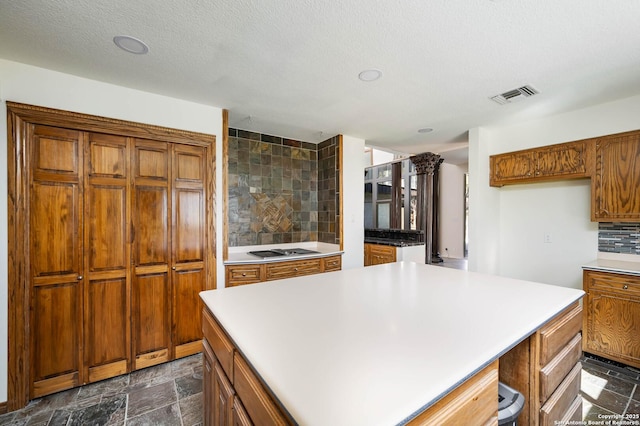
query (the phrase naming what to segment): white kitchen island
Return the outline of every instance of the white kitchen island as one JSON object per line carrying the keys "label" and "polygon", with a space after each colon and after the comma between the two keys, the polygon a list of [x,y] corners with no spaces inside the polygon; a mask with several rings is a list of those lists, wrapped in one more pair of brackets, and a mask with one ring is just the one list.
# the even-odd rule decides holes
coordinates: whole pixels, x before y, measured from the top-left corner
{"label": "white kitchen island", "polygon": [[[231,350],[219,342],[212,342],[215,364],[221,363],[232,388],[236,385],[239,369],[226,356],[240,357],[248,363],[269,393],[290,420],[301,425],[394,425],[408,422],[514,347],[536,333],[544,324],[581,298],[584,292],[579,290],[408,262],[395,263],[201,292],[205,307],[213,316],[230,342]],[[205,339],[210,328],[205,317]],[[494,406],[497,412],[497,392]]]}

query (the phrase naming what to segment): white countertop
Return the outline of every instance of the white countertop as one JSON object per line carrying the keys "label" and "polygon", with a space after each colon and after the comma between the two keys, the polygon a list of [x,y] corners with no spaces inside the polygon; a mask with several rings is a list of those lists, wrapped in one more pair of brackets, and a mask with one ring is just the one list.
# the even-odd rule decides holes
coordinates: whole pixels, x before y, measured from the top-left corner
{"label": "white countertop", "polygon": [[395,263],[202,292],[201,297],[244,355],[297,422],[302,425],[392,425],[402,423],[429,406],[535,331],[543,324],[583,295],[581,290],[541,284],[410,262]]}
{"label": "white countertop", "polygon": [[[228,249],[228,258],[223,262],[225,265],[230,264],[264,263],[277,262],[292,260],[299,260],[343,254],[343,252],[338,244],[333,244],[318,242],[300,242],[296,243],[273,244],[265,245],[230,247]],[[318,251],[318,253],[312,254],[285,256],[280,256],[268,258],[263,258],[252,255],[248,253],[249,251],[266,250],[276,249],[281,249],[302,248],[310,250]]]}
{"label": "white countertop", "polygon": [[[635,275],[640,275],[640,262],[604,258],[600,258],[584,265],[583,264],[583,269],[617,273]],[[640,257],[639,255],[634,257]]]}

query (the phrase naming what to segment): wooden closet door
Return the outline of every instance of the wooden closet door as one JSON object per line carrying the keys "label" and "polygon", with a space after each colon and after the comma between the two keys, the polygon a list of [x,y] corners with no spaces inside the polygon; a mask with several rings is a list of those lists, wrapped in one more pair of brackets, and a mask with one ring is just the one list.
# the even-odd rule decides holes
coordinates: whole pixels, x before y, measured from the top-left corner
{"label": "wooden closet door", "polygon": [[84,192],[85,208],[85,295],[84,299],[85,317],[85,364],[88,383],[126,373],[130,370],[130,262],[129,243],[129,193],[128,174],[130,153],[127,138],[113,135],[90,133],[85,148],[86,169],[87,175]]}
{"label": "wooden closet door", "polygon": [[31,373],[29,396],[34,398],[83,384],[82,359],[83,338],[82,333],[83,262],[82,225],[82,181],[83,169],[82,134],[76,131],[46,126],[34,125],[29,155],[31,175],[28,208],[29,222],[29,258],[31,311],[29,333]]}
{"label": "wooden closet door", "polygon": [[205,201],[206,149],[201,147],[173,145],[172,168],[172,222],[173,236],[172,240],[173,328],[173,343],[175,350],[175,358],[191,355],[202,351],[201,314],[202,307],[200,302],[199,293],[205,289],[206,272],[205,251],[206,224],[205,215]]}
{"label": "wooden closet door", "polygon": [[132,310],[135,364],[134,368],[139,369],[171,360],[172,351],[171,340],[171,287],[169,270],[170,256],[170,186],[169,147],[168,143],[134,139],[133,172],[133,193],[132,214],[133,230],[132,243],[134,271],[133,281]]}

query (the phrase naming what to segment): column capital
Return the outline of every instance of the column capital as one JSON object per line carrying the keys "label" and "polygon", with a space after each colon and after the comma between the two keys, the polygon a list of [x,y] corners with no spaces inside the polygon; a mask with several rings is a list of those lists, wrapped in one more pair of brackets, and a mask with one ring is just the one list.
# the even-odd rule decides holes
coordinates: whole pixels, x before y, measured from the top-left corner
{"label": "column capital", "polygon": [[418,154],[410,157],[410,159],[415,166],[417,174],[433,174],[438,171],[439,166],[444,160],[440,155],[429,152],[426,153]]}

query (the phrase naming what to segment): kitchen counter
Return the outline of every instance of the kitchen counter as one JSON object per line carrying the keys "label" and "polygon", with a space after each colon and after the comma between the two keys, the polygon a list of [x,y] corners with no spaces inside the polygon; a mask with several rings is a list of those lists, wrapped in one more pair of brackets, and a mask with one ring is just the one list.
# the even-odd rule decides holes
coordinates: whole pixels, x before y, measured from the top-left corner
{"label": "kitchen counter", "polygon": [[633,275],[640,275],[640,262],[625,261],[609,259],[598,259],[582,266],[586,270],[610,272]]}
{"label": "kitchen counter", "polygon": [[426,244],[423,242],[403,240],[398,240],[382,238],[365,238],[364,243],[376,244],[387,245],[398,247],[419,246],[423,246]]}
{"label": "kitchen counter", "polygon": [[425,246],[423,231],[396,229],[378,229],[366,228],[364,242],[374,244],[388,245],[398,247],[405,247],[421,245]]}
{"label": "kitchen counter", "polygon": [[579,290],[409,262],[387,264],[269,282],[254,286],[244,286],[201,292],[202,299],[237,347],[297,423],[307,425],[391,425],[404,423],[434,403],[519,343],[584,294]]}
{"label": "kitchen counter", "polygon": [[[243,264],[253,264],[279,262],[290,260],[299,260],[323,257],[334,255],[340,255],[344,253],[337,244],[333,244],[318,242],[300,242],[298,243],[276,244],[252,246],[233,247],[229,247],[228,252],[228,258],[224,261],[224,265]],[[249,251],[279,249],[290,249],[292,248],[302,248],[316,251],[319,253],[308,254],[288,255],[266,258],[255,256],[248,253]]]}

